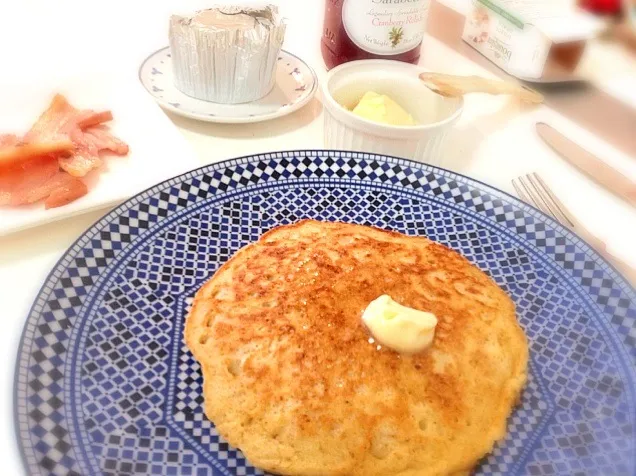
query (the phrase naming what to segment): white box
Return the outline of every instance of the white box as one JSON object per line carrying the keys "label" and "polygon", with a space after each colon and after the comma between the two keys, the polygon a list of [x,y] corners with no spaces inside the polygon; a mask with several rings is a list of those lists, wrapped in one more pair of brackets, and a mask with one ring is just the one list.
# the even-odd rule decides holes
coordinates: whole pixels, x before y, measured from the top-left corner
{"label": "white box", "polygon": [[567,73],[572,73],[576,68],[584,51],[587,40],[595,36],[603,24],[590,15],[577,10],[571,2],[556,0],[473,0],[467,15],[462,37],[465,41],[507,72],[520,78],[535,79]]}

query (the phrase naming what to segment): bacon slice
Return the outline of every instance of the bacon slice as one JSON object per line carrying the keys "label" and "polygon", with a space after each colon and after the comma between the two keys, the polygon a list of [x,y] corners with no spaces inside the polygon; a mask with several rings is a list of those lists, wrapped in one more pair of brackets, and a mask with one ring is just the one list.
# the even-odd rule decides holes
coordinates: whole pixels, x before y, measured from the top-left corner
{"label": "bacon slice", "polygon": [[83,177],[92,170],[101,166],[102,161],[99,155],[99,149],[83,131],[76,129],[71,132],[70,136],[76,147],[75,153],[72,156],[60,158],[59,163],[61,169],[76,177]]}
{"label": "bacon slice", "polygon": [[71,120],[73,116],[77,114],[77,110],[71,106],[63,95],[57,93],[54,97],[51,103],[24,137],[24,142],[34,142],[38,140],[54,139],[59,139],[60,135],[64,135],[64,129]]}
{"label": "bacon slice", "polygon": [[43,156],[31,159],[9,168],[4,169],[0,175],[0,205],[20,205],[35,202],[44,198],[51,192],[47,189],[46,184],[54,175],[58,173],[59,167],[56,161],[50,157]]}
{"label": "bacon slice", "polygon": [[9,205],[23,205],[33,203],[45,199],[45,208],[52,208],[64,205],[86,194],[88,188],[80,179],[73,177],[64,172],[60,172],[56,161],[46,157],[39,157],[23,163],[4,172],[0,177],[0,204]]}
{"label": "bacon slice", "polygon": [[110,151],[118,155],[126,155],[129,151],[129,146],[114,136],[104,127],[98,126],[82,131],[76,130],[71,133],[71,137],[73,141],[77,146],[75,153],[69,157],[59,159],[60,167],[72,175],[78,177],[82,177],[92,170],[102,165],[102,161],[98,153],[104,151]]}
{"label": "bacon slice", "polygon": [[75,152],[71,156],[59,158],[60,167],[71,175],[77,177],[82,177],[102,164],[99,154],[99,150],[110,150],[117,154],[124,155],[128,153],[128,146],[100,128],[100,124],[112,120],[112,113],[108,111],[97,112],[90,110],[80,111],[71,106],[64,96],[58,94],[53,99],[49,107],[41,116],[26,136],[28,140],[66,136],[75,144]]}
{"label": "bacon slice", "polygon": [[0,174],[0,206],[7,205],[11,203],[12,192],[14,187],[14,178],[6,174]]}
{"label": "bacon slice", "polygon": [[101,151],[108,151],[120,155],[126,155],[129,150],[128,145],[112,135],[102,124],[113,119],[111,111],[77,110],[64,97],[58,93],[22,140],[13,134],[0,135],[0,205],[19,205],[31,203],[44,199],[46,209],[65,205],[87,193],[87,187],[79,178],[101,165],[102,161],[99,155]]}
{"label": "bacon slice", "polygon": [[62,138],[57,140],[29,143],[18,142],[11,145],[0,146],[0,168],[4,168],[35,157],[42,156],[47,156],[54,159],[56,155],[70,152],[76,147],[69,138]]}
{"label": "bacon slice", "polygon": [[108,110],[99,112],[95,112],[91,110],[87,110],[81,112],[77,117],[75,121],[77,126],[82,130],[99,125],[112,120],[113,118],[112,112]]}
{"label": "bacon slice", "polygon": [[92,127],[84,132],[86,138],[95,145],[99,151],[107,150],[113,152],[114,154],[123,156],[129,153],[129,146],[125,143],[113,135],[104,127]]}
{"label": "bacon slice", "polygon": [[16,135],[12,134],[0,134],[0,148],[17,145],[20,141],[20,140]]}
{"label": "bacon slice", "polygon": [[99,167],[102,165],[102,161],[100,157],[94,154],[88,149],[78,150],[73,156],[59,159],[59,164],[60,168],[72,176],[77,177],[85,177],[90,171]]}
{"label": "bacon slice", "polygon": [[112,112],[108,110],[104,111],[83,110],[79,110],[72,106],[62,94],[56,94],[46,111],[41,115],[25,137],[26,142],[35,137],[49,137],[58,134],[67,134],[76,129],[81,130],[100,125],[113,119]]}
{"label": "bacon slice", "polygon": [[87,194],[88,190],[86,184],[79,179],[62,172],[60,172],[49,181],[49,186],[54,186],[48,197],[45,201],[45,209],[56,208],[67,204]]}

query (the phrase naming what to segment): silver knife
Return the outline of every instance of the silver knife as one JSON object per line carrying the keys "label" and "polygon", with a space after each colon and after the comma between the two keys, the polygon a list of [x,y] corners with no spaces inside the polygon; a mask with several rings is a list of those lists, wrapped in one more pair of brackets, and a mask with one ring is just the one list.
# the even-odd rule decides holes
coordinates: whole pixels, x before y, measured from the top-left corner
{"label": "silver knife", "polygon": [[632,181],[597,157],[563,135],[547,124],[540,122],[536,124],[536,129],[540,137],[552,148],[570,163],[583,172],[596,182],[626,201],[636,208],[636,183]]}

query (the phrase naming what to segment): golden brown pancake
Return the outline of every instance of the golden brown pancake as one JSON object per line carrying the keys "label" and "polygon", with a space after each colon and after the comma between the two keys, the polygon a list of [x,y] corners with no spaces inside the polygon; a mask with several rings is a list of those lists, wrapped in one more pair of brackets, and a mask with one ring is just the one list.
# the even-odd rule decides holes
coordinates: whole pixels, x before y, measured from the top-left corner
{"label": "golden brown pancake", "polygon": [[[366,226],[306,220],[266,232],[257,242],[241,249],[199,290],[186,323],[185,339],[204,373],[205,412],[228,443],[239,448],[254,465],[272,472],[293,475],[443,475],[467,473],[505,434],[506,422],[525,382],[528,356],[526,337],[517,322],[512,300],[486,275],[459,254],[424,237],[411,237]],[[409,357],[373,343],[360,318],[368,303],[385,293],[404,305],[436,314],[438,323],[433,344],[423,352]]]}

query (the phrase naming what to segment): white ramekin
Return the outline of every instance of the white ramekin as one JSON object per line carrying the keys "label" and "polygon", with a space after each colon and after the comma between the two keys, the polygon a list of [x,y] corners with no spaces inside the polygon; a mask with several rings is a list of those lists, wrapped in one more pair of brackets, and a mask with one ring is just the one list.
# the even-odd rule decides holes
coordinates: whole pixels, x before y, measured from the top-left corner
{"label": "white ramekin", "polygon": [[[413,159],[433,165],[443,165],[443,144],[448,131],[459,118],[463,110],[463,98],[446,98],[430,91],[418,78],[423,69],[415,65],[396,61],[382,60],[362,60],[343,64],[331,70],[322,85],[322,95],[325,114],[324,135],[326,148],[333,149],[377,153]],[[389,96],[408,111],[419,124],[415,126],[392,126],[367,120],[351,113],[347,108],[352,108],[368,90]]]}

